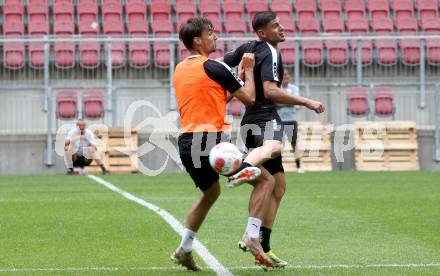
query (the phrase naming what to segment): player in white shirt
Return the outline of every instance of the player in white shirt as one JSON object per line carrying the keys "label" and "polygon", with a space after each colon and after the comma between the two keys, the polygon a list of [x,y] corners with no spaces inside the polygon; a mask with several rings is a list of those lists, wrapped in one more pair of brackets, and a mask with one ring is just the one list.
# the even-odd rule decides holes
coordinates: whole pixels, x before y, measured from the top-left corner
{"label": "player in white shirt", "polygon": [[[301,168],[300,161],[300,157],[296,153],[296,149],[298,128],[297,117],[297,113],[301,106],[295,105],[288,105],[278,104],[277,109],[278,115],[279,115],[284,126],[284,131],[288,139],[291,144],[295,157],[296,168],[298,173],[302,173],[304,172]],[[289,70],[285,69],[284,73],[284,77],[282,83],[282,88],[287,92],[292,95],[299,96],[299,89],[295,84],[290,83],[291,75]]]}
{"label": "player in white shirt", "polygon": [[65,162],[67,169],[67,174],[74,174],[74,167],[79,167],[81,173],[84,173],[84,167],[89,165],[94,160],[97,162],[101,169],[103,174],[107,174],[108,172],[103,165],[97,153],[97,149],[95,135],[90,129],[86,128],[86,124],[84,120],[80,119],[77,122],[76,127],[70,130],[67,134],[64,145],[64,156]]}

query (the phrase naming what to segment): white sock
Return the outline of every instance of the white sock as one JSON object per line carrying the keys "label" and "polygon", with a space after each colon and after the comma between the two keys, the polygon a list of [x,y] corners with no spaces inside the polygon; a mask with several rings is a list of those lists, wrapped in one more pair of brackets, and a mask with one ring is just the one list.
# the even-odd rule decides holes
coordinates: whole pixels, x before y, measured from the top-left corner
{"label": "white sock", "polygon": [[67,168],[68,169],[73,169],[73,162],[70,155],[70,159],[67,155],[64,155],[64,161]]}
{"label": "white sock", "polygon": [[185,228],[183,233],[181,242],[180,246],[185,252],[189,252],[192,251],[192,246],[196,233],[191,230],[187,228]]}
{"label": "white sock", "polygon": [[260,219],[252,217],[248,217],[248,222],[246,230],[247,234],[252,238],[259,238],[260,227],[261,227],[262,222]]}

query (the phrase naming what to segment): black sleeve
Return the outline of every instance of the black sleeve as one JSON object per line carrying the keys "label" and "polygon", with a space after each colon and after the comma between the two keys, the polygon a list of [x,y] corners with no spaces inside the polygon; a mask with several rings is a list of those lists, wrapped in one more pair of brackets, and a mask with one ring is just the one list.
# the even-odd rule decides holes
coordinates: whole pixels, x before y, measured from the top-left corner
{"label": "black sleeve", "polygon": [[208,59],[204,64],[204,68],[207,75],[213,80],[222,86],[223,88],[231,93],[233,93],[242,87],[244,83],[227,64],[214,60]]}
{"label": "black sleeve", "polygon": [[278,68],[280,60],[279,60],[277,51],[275,49],[271,50],[268,51],[261,64],[261,80],[262,82],[267,81],[272,81],[281,82],[280,77],[278,74]]}
{"label": "black sleeve", "polygon": [[249,42],[244,44],[243,44],[236,49],[226,53],[223,58],[225,64],[226,63],[228,66],[233,67],[238,66],[238,65],[240,62],[244,53],[245,53],[247,48],[248,48]]}

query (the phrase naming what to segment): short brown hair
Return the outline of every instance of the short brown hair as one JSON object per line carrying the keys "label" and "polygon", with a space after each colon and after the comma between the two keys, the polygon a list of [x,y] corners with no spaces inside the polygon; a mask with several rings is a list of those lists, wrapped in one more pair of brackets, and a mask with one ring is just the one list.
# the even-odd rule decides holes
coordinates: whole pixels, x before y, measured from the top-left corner
{"label": "short brown hair", "polygon": [[189,19],[183,24],[182,25],[179,31],[179,38],[183,43],[188,50],[193,50],[193,39],[196,37],[200,37],[203,31],[203,30],[212,28],[213,27],[212,22],[208,19],[207,18],[198,16],[199,17],[194,17]]}

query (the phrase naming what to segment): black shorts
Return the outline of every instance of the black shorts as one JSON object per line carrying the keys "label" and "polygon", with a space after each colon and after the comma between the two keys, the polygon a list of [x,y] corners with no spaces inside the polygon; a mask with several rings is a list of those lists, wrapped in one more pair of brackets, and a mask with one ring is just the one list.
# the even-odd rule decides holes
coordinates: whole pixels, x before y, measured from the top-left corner
{"label": "black shorts", "polygon": [[72,156],[73,162],[73,166],[76,167],[84,168],[85,166],[89,166],[93,160],[92,159],[88,159],[83,156],[84,155],[75,154]]}
{"label": "black shorts", "polygon": [[284,132],[286,135],[290,143],[296,145],[297,141],[298,129],[298,125],[297,121],[290,121],[288,122],[283,122],[284,128]]}
{"label": "black shorts", "polygon": [[[241,132],[242,139],[249,150],[262,146],[264,141],[271,140],[283,141],[284,127],[278,114],[275,109],[265,108],[260,108],[262,109],[247,111],[242,120],[240,134]],[[273,175],[279,172],[284,172],[281,155],[273,159],[266,161],[261,165],[265,168]]]}
{"label": "black shorts", "polygon": [[[178,140],[179,152],[182,163],[196,185],[200,190],[205,191],[209,189],[214,183],[218,182],[219,178],[218,173],[213,170],[209,162],[209,151],[217,144],[223,141],[229,141],[230,139],[220,132],[218,133],[195,133],[184,133],[179,136]],[[198,154],[196,148],[206,152],[206,153],[202,155]]]}

